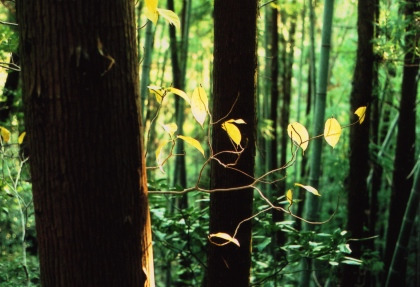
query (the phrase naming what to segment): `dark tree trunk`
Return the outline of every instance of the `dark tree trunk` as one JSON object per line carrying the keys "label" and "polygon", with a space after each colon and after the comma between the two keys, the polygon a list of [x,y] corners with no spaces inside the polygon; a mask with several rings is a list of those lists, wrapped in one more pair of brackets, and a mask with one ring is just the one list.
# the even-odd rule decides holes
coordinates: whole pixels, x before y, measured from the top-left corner
{"label": "dark tree trunk", "polygon": [[[247,174],[253,175],[255,156],[256,108],[255,99],[256,77],[256,29],[257,1],[253,0],[238,1],[234,0],[215,0],[214,9],[215,32],[214,37],[214,85],[213,122],[225,117],[236,119],[242,118],[247,124],[239,127],[242,134],[242,146],[246,148],[235,167]],[[236,237],[240,243],[240,248],[233,244],[229,244],[223,247],[210,244],[208,252],[208,278],[207,286],[249,286],[249,281],[251,261],[251,222],[242,224]],[[212,193],[210,201],[210,233],[223,232],[232,235],[239,222],[252,215],[253,189],[242,189],[226,192],[227,191]],[[239,172],[223,167],[216,161],[212,161],[211,172],[211,189],[240,187],[248,184],[253,180]],[[233,149],[232,144],[219,122],[213,127],[212,146],[214,153]],[[236,156],[230,154],[217,157],[226,163],[232,162]]]}
{"label": "dark tree trunk", "polygon": [[25,122],[31,157],[30,161],[41,273],[42,286],[144,286],[148,269],[142,261],[149,243],[144,240],[147,233],[148,215],[147,190],[140,129],[138,73],[134,1],[123,0],[91,1],[74,0],[52,1],[44,0],[34,1],[18,0],[17,8],[19,26]]}
{"label": "dark tree trunk", "polygon": [[[348,219],[347,228],[351,233],[353,238],[365,238],[371,234],[367,231],[369,225],[368,215],[369,209],[369,199],[366,181],[369,170],[369,116],[366,114],[366,122],[361,125],[357,124],[350,127],[350,154],[349,158],[350,164],[348,192]],[[375,12],[375,0],[358,0],[358,44],[356,65],[353,78],[353,87],[350,100],[350,112],[353,113],[358,107],[367,105],[371,101],[372,93],[373,71],[373,49],[372,45],[374,16]],[[362,283],[368,286],[369,276],[357,266],[345,265],[343,269],[342,286],[356,286]],[[370,248],[371,241],[356,241],[351,244],[352,256],[359,259],[365,247]]]}
{"label": "dark tree trunk", "polygon": [[[420,62],[420,58],[415,50],[419,35],[414,33],[415,29],[418,29],[415,19],[415,13],[419,11],[419,5],[417,1],[406,1],[404,9],[405,16],[409,23],[408,27],[406,28],[405,47],[406,52],[404,62],[400,107],[399,109],[400,113],[398,125],[398,130],[391,196],[389,214],[385,256],[385,271],[389,268],[397,240],[413,181],[413,177],[408,176],[412,171],[415,161],[416,121],[417,80]],[[399,272],[401,286],[403,286],[405,281],[405,265]]]}

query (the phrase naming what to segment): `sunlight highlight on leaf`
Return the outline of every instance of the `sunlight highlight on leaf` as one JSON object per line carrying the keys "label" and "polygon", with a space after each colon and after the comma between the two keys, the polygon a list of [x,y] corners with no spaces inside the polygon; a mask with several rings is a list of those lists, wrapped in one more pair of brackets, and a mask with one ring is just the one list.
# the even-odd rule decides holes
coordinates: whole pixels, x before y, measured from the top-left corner
{"label": "sunlight highlight on leaf", "polygon": [[[240,247],[239,241],[235,238],[232,238],[229,234],[220,232],[219,233],[211,234],[209,236],[209,241],[214,244],[220,246],[226,245],[229,243],[233,243],[239,247]],[[217,238],[221,239],[226,240],[226,242],[220,243],[215,242],[213,238]]]}
{"label": "sunlight highlight on leaf", "polygon": [[366,106],[362,106],[358,108],[354,113],[355,114],[359,117],[359,124],[362,124],[365,118],[366,110],[367,107]]}
{"label": "sunlight highlight on leaf", "polygon": [[169,141],[165,141],[161,142],[155,152],[156,157],[156,161],[160,170],[163,172],[161,173],[165,173],[163,169],[163,164],[165,159],[163,154],[162,152],[163,148]]}
{"label": "sunlight highlight on leaf", "polygon": [[157,23],[158,17],[158,10],[157,8],[158,0],[145,0],[146,6],[145,15],[149,20],[155,24]]}
{"label": "sunlight highlight on leaf", "polygon": [[158,8],[157,10],[159,14],[160,15],[172,25],[173,25],[178,29],[180,29],[180,20],[178,16],[172,11],[171,10],[163,9]]}
{"label": "sunlight highlight on leaf", "polygon": [[19,135],[18,140],[18,144],[22,144],[26,134],[26,132],[23,132]]}
{"label": "sunlight highlight on leaf", "polygon": [[179,96],[185,100],[188,104],[190,104],[190,100],[188,96],[185,92],[181,90],[176,88],[171,87],[167,89],[167,91],[175,94]]}
{"label": "sunlight highlight on leaf", "polygon": [[205,154],[203,149],[200,143],[196,139],[186,136],[178,135],[177,137],[183,140],[195,148],[205,157]]}
{"label": "sunlight highlight on leaf", "polygon": [[338,121],[335,118],[331,118],[326,121],[324,128],[324,137],[327,143],[334,148],[338,142],[341,135],[342,128]]}
{"label": "sunlight highlight on leaf", "polygon": [[297,186],[301,187],[310,192],[314,194],[314,195],[321,196],[319,193],[314,187],[300,184],[299,183],[295,183],[295,186]]}
{"label": "sunlight highlight on leaf", "polygon": [[161,104],[162,102],[165,91],[165,89],[161,87],[153,85],[148,85],[150,86],[147,86],[152,94],[154,94],[158,103]]}
{"label": "sunlight highlight on leaf", "polygon": [[162,125],[163,129],[172,137],[177,130],[178,128],[176,124],[175,123],[172,123],[168,124]]}
{"label": "sunlight highlight on leaf", "polygon": [[0,133],[3,141],[7,143],[8,142],[9,142],[11,134],[9,130],[3,127],[0,127]]}
{"label": "sunlight highlight on leaf", "polygon": [[303,152],[307,149],[309,141],[309,134],[306,128],[301,124],[297,122],[288,125],[287,131],[289,136],[296,144],[302,148]]}
{"label": "sunlight highlight on leaf", "polygon": [[205,91],[202,87],[197,87],[193,92],[191,99],[191,105],[192,113],[197,122],[203,127],[208,111],[208,100],[207,95]]}
{"label": "sunlight highlight on leaf", "polygon": [[227,133],[230,139],[238,146],[240,145],[242,136],[241,137],[241,133],[238,127],[234,124],[232,123],[241,124],[246,124],[244,120],[243,119],[239,119],[235,120],[236,119],[232,119],[225,121],[221,126]]}
{"label": "sunlight highlight on leaf", "polygon": [[286,193],[286,198],[289,203],[289,208],[293,203],[293,193],[292,189],[289,189]]}

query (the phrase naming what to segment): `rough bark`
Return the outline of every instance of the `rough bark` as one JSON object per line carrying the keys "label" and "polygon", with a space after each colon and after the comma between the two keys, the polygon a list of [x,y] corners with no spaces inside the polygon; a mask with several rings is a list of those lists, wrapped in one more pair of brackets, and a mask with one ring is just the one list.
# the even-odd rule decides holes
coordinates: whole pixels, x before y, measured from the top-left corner
{"label": "rough bark", "polygon": [[43,287],[74,286],[144,286],[151,265],[145,266],[143,255],[149,254],[150,232],[144,226],[149,225],[146,181],[141,142],[138,75],[134,2],[126,0],[89,1],[75,0],[52,1],[48,0],[31,1],[19,0],[17,6],[19,28],[25,122],[31,157],[30,161],[42,283]]}
{"label": "rough bark", "polygon": [[[236,119],[241,118],[248,124],[240,126],[242,137],[242,145],[245,149],[235,167],[252,177],[254,168],[256,119],[255,114],[256,109],[255,100],[256,74],[256,29],[257,1],[253,0],[240,1],[232,0],[215,0],[214,9],[215,40],[214,47],[214,83],[213,122],[225,117]],[[223,247],[210,244],[208,252],[208,267],[207,286],[249,286],[249,282],[251,259],[251,222],[242,224],[236,237],[240,243],[240,248],[233,244],[229,244]],[[249,217],[252,213],[253,192],[250,188],[233,191],[212,193],[210,201],[210,233],[223,232],[232,235],[239,222]],[[211,189],[240,187],[249,184],[252,179],[244,174],[222,166],[216,161],[212,161],[211,172]],[[233,146],[220,122],[213,126],[212,145],[213,150],[216,154],[221,151],[234,150]],[[217,157],[226,164],[235,160],[235,155],[225,153]]]}

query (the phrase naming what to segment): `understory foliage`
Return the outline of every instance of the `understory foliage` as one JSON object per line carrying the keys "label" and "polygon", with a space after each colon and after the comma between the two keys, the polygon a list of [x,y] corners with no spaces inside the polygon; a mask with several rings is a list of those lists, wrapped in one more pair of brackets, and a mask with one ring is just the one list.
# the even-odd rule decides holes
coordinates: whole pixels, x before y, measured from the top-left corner
{"label": "understory foliage", "polygon": [[[258,138],[271,141],[275,132],[288,134],[288,160],[273,170],[265,170],[264,144],[258,143],[257,174],[250,185],[235,188],[254,188],[254,215],[242,221],[253,221],[251,286],[298,286],[302,260],[315,260],[320,266],[318,275],[326,285],[334,286],[338,284],[341,264],[357,265],[372,273],[379,283],[378,274],[383,271],[382,253],[385,246],[385,236],[395,145],[395,123],[398,118],[399,91],[402,72],[403,44],[405,22],[391,2],[382,3],[377,28],[378,37],[373,42],[378,64],[378,84],[375,91],[382,110],[380,122],[382,142],[370,142],[371,161],[383,168],[383,175],[378,196],[378,220],[373,238],[354,238],[346,229],[346,182],[348,174],[348,126],[364,124],[369,103],[348,114],[348,95],[350,90],[356,37],[354,29],[354,1],[338,1],[340,6],[337,17],[344,20],[336,28],[329,82],[325,124],[323,134],[312,134],[306,127],[311,125],[311,99],[297,92],[303,87],[309,89],[309,49],[295,47],[303,60],[300,66],[295,65],[292,72],[294,79],[290,122],[286,129],[273,129],[273,120],[261,113],[258,124]],[[211,9],[211,1],[203,0],[193,6],[194,12],[190,26],[196,37],[189,42],[189,57],[193,60],[188,63],[189,78],[185,91],[172,86],[173,81],[168,74],[167,61],[168,40],[164,36],[169,22],[179,30],[183,29],[178,13],[162,8],[165,1],[150,0],[139,3],[139,35],[145,36],[145,25],[152,25],[155,38],[154,62],[151,66],[146,101],[145,139],[150,211],[151,210],[156,286],[200,286],[205,279],[207,244],[224,245],[228,244],[241,245],[235,236],[242,222],[233,234],[222,232],[209,234],[209,195],[214,192],[229,192],[229,189],[209,190],[209,165],[213,160],[227,169],[237,170],[234,165],[248,145],[241,132],[248,125],[243,119],[230,117],[227,113],[223,119],[213,119],[209,104],[212,100],[210,75],[211,71],[210,53],[212,49],[211,18],[207,10]],[[40,286],[34,214],[22,116],[19,89],[14,100],[12,116],[0,125],[0,286]],[[311,141],[323,140],[327,145],[322,154],[323,160],[320,188],[316,189],[308,184],[306,159],[311,151]],[[10,26],[0,24],[1,66],[10,71],[19,67],[9,63],[11,53],[17,51],[16,36]],[[297,23],[302,25],[309,20],[306,1],[269,1],[260,4],[262,14],[267,7],[284,10],[283,19],[288,19],[304,10],[304,17]],[[212,149],[211,130],[216,125],[222,127],[232,144],[231,149],[224,151],[235,159],[231,162],[223,162]],[[303,199],[312,196],[322,203],[319,222],[311,222],[304,218],[301,211]],[[174,185],[175,162],[177,157],[185,157],[187,169],[187,186]],[[266,55],[259,51],[260,66],[258,101],[266,103],[263,91],[270,83],[269,77],[264,72]],[[359,240],[375,240],[374,250],[365,250],[360,258],[353,258],[350,243]],[[180,135],[174,109],[176,96],[185,103],[185,121]],[[287,241],[283,246],[273,247],[273,234],[280,231],[286,235]],[[410,245],[409,262],[415,264],[417,247]],[[278,222],[272,221],[275,212],[285,213],[285,220]],[[303,231],[300,225],[306,222],[317,227],[314,231]],[[175,151],[180,141],[185,142],[185,150],[180,154]],[[322,4],[314,5],[315,13],[322,14]],[[286,24],[281,32],[286,40],[289,35]],[[278,190],[279,181],[285,181],[286,190]],[[10,11],[2,8],[0,15],[6,17]],[[306,28],[298,35],[305,39]],[[307,114],[303,115],[304,105],[308,106]],[[144,44],[144,38],[139,38],[139,46]],[[315,27],[320,30],[320,23],[314,22]],[[260,38],[265,36],[262,28]],[[420,128],[417,123],[417,135]]]}

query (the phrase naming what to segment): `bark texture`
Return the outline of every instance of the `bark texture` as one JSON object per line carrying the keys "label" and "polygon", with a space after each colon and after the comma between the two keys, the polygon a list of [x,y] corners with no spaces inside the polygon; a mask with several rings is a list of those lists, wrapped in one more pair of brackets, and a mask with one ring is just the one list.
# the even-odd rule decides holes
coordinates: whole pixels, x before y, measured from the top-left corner
{"label": "bark texture", "polygon": [[109,0],[101,1],[65,0],[59,1],[45,0],[33,1],[17,0],[17,9],[20,34],[20,48],[26,128],[31,156],[30,160],[42,282],[42,286],[144,286],[149,266],[142,267],[142,255],[147,253],[148,242],[141,238],[151,238],[144,226],[149,224],[145,170],[142,154],[140,120],[138,101],[139,95],[134,2],[126,0]]}

